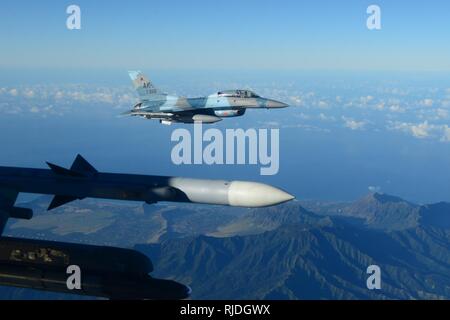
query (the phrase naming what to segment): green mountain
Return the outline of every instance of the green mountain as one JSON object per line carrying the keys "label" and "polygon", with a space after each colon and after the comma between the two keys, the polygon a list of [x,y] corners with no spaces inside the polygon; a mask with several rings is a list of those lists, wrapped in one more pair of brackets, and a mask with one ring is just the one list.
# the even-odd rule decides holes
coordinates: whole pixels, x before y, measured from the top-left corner
{"label": "green mountain", "polygon": [[370,228],[386,230],[403,230],[420,226],[431,226],[443,228],[450,228],[450,204],[442,202],[441,203],[426,205],[418,205],[394,196],[377,193],[371,193],[365,197],[354,202],[348,203],[333,203],[309,202],[301,203],[307,208],[321,215],[344,218],[348,222],[358,223]]}
{"label": "green mountain", "polygon": [[230,237],[240,235],[245,235],[258,234],[267,231],[275,230],[281,226],[289,224],[296,224],[309,226],[314,225],[318,226],[331,224],[331,220],[327,217],[321,217],[303,208],[300,204],[301,203],[293,201],[295,202],[286,203],[276,207],[271,207],[263,209],[253,209],[248,211],[241,215],[237,216],[228,223],[225,222],[221,225],[217,227],[217,230],[208,234],[214,237]]}
{"label": "green mountain", "polygon": [[[156,245],[139,245],[135,247],[147,254],[155,261],[156,274],[161,277],[171,278],[184,282],[194,288],[193,299],[200,299],[448,299],[450,295],[450,230],[420,228],[422,227],[392,232],[384,232],[368,229],[363,230],[341,222],[335,222],[331,225],[306,227],[301,224],[285,225],[274,230],[255,235],[216,238],[203,236],[180,240],[168,240]],[[366,268],[373,264],[380,266],[382,273],[382,290],[368,290],[366,286]]]}

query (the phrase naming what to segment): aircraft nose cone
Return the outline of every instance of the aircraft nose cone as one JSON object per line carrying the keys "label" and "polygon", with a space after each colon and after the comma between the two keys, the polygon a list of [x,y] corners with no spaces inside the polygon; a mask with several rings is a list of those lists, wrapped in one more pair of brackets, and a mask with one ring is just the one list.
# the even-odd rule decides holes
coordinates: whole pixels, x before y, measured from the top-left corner
{"label": "aircraft nose cone", "polygon": [[233,181],[230,185],[228,193],[228,197],[229,205],[233,206],[248,207],[263,207],[275,205],[292,200],[296,197],[282,190],[262,183],[238,181]]}
{"label": "aircraft nose cone", "polygon": [[288,105],[284,103],[274,100],[269,100],[267,103],[267,108],[283,108],[288,107]]}

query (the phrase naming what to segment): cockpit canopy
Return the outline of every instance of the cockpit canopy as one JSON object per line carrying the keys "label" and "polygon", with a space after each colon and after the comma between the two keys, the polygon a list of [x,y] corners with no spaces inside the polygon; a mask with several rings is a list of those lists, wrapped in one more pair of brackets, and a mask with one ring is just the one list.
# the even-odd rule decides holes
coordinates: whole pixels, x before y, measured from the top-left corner
{"label": "cockpit canopy", "polygon": [[218,91],[217,95],[223,97],[228,97],[247,98],[259,98],[259,96],[253,92],[249,90],[227,90],[219,92]]}

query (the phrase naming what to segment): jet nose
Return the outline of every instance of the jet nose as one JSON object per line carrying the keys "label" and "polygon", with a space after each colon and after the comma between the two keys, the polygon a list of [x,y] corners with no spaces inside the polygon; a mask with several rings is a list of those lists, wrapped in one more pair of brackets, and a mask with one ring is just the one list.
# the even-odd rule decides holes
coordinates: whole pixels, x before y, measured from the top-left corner
{"label": "jet nose", "polygon": [[288,105],[284,103],[274,100],[268,100],[266,106],[268,108],[284,108],[288,107]]}
{"label": "jet nose", "polygon": [[229,205],[233,206],[250,207],[262,207],[271,206],[286,202],[294,199],[295,197],[288,193],[282,190],[262,183],[239,181],[233,181],[230,185],[228,193],[228,197]]}

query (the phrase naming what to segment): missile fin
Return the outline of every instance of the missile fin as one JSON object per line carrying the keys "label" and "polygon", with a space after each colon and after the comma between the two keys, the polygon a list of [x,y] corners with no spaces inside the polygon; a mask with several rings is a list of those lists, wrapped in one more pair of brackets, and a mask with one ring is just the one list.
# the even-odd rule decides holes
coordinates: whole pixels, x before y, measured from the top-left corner
{"label": "missile fin", "polygon": [[75,197],[66,196],[62,196],[56,195],[52,200],[47,210],[49,211],[56,208],[73,201],[74,201],[79,199]]}
{"label": "missile fin", "polygon": [[89,176],[97,174],[98,172],[92,165],[79,154],[78,154],[70,169],[72,171],[85,176]]}
{"label": "missile fin", "polygon": [[76,177],[82,177],[83,175],[77,172],[67,169],[51,163],[47,162],[46,162],[50,169],[55,173],[59,175],[69,176]]}

